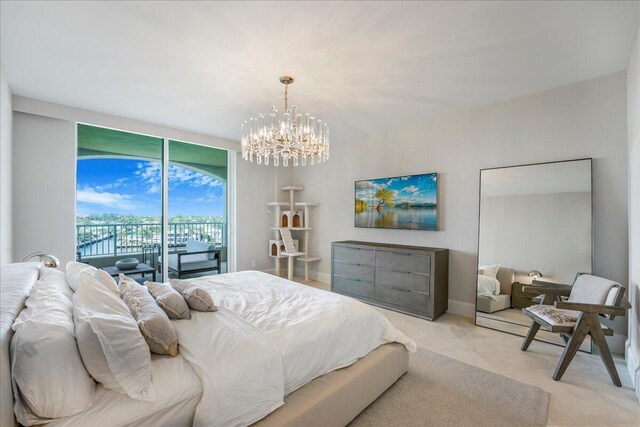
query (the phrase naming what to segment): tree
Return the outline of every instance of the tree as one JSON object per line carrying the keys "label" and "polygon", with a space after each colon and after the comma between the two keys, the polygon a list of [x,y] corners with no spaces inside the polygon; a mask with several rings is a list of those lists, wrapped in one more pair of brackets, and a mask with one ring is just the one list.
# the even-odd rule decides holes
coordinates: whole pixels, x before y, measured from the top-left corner
{"label": "tree", "polygon": [[374,196],[375,199],[379,199],[375,208],[378,212],[382,206],[392,207],[396,204],[392,201],[393,196],[393,192],[385,188],[382,188],[376,192]]}

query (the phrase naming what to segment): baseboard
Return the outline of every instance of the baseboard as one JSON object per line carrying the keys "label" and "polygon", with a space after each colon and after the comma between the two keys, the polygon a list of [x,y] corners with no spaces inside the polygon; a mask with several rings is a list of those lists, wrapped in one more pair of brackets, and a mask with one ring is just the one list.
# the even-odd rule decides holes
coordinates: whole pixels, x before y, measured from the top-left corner
{"label": "baseboard", "polygon": [[448,301],[448,308],[447,312],[450,313],[470,318],[475,318],[475,304],[473,304],[456,300],[450,299]]}
{"label": "baseboard", "polygon": [[[309,279],[316,281],[326,284],[331,284],[331,275],[328,273],[318,272],[310,269],[309,274]],[[295,275],[299,277],[304,277],[304,267],[295,267]]]}
{"label": "baseboard", "polygon": [[627,367],[633,384],[635,389],[635,393],[638,400],[640,403],[640,354],[636,354],[631,347],[628,339],[625,344],[625,359],[627,363]]}

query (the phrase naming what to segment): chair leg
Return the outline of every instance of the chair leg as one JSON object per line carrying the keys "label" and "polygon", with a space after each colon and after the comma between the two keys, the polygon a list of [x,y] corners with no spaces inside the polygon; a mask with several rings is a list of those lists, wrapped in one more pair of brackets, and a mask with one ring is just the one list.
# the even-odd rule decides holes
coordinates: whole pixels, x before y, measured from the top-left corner
{"label": "chair leg", "polygon": [[604,363],[612,381],[617,387],[621,387],[622,385],[605,337],[600,326],[600,322],[596,314],[590,314],[590,320],[593,326],[591,329],[591,336],[598,348],[601,357]]}
{"label": "chair leg", "polygon": [[526,351],[535,337],[535,336],[540,328],[540,324],[534,321],[532,321],[532,323],[526,336],[521,348],[522,351]]}
{"label": "chair leg", "polygon": [[552,377],[555,381],[559,381],[562,377],[585,338],[588,335],[590,327],[590,321],[581,313],[578,317],[576,324],[557,366]]}

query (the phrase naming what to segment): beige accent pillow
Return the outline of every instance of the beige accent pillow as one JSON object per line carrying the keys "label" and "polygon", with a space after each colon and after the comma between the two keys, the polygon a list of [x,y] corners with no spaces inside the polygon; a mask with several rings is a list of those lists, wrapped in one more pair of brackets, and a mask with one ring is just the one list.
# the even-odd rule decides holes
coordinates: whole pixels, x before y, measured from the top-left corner
{"label": "beige accent pillow", "polygon": [[77,344],[85,367],[95,380],[102,383],[104,388],[126,394],[135,400],[153,401],[157,398],[151,379],[151,361],[149,348],[137,324],[123,300],[115,295],[95,279],[92,273],[80,274],[80,286],[73,298],[73,314]]}
{"label": "beige accent pillow", "polygon": [[163,310],[158,306],[146,287],[139,284],[134,280],[120,273],[119,285],[122,295],[122,299],[126,304],[137,323],[144,338],[148,345],[151,352],[158,354],[167,354],[173,356],[178,356],[178,341],[177,336],[169,319]]}
{"label": "beige accent pillow", "polygon": [[191,319],[191,314],[188,305],[180,293],[173,288],[171,284],[147,281],[143,283],[146,286],[160,308],[162,308],[169,318],[170,319]]}
{"label": "beige accent pillow", "polygon": [[182,295],[186,301],[189,307],[193,310],[204,312],[212,312],[217,310],[209,293],[202,287],[189,281],[185,280],[170,279],[171,286]]}

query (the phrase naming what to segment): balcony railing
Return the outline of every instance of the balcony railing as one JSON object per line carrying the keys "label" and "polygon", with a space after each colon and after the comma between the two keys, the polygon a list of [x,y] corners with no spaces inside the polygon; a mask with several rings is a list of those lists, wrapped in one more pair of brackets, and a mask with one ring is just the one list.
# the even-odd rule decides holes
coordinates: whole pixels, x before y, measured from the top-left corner
{"label": "balcony railing", "polygon": [[[139,253],[151,247],[160,247],[162,243],[162,225],[155,223],[134,223],[127,224],[77,225],[77,252],[81,258],[101,256],[114,256],[131,253]],[[169,249],[177,249],[185,246],[188,240],[197,240],[207,242],[217,246],[226,246],[225,227],[225,222],[204,222],[200,223],[169,223],[167,235]]]}

